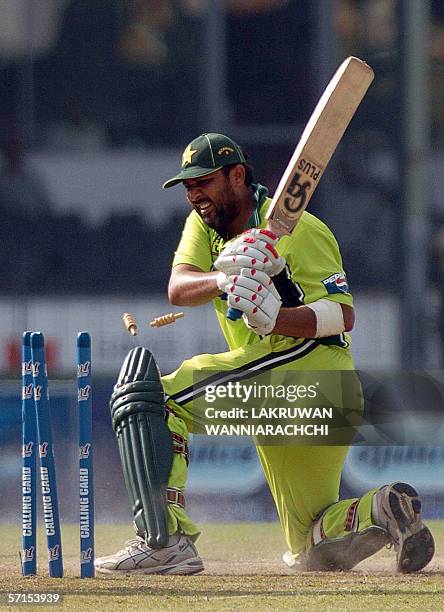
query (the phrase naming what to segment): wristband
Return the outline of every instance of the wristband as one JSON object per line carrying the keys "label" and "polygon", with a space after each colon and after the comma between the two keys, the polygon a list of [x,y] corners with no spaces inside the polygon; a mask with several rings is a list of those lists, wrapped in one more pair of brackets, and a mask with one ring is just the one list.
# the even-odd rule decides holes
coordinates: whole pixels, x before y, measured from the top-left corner
{"label": "wristband", "polygon": [[345,331],[345,326],[341,304],[327,299],[321,299],[309,304],[305,304],[316,314],[316,332],[315,337],[319,338],[331,336],[339,334]]}

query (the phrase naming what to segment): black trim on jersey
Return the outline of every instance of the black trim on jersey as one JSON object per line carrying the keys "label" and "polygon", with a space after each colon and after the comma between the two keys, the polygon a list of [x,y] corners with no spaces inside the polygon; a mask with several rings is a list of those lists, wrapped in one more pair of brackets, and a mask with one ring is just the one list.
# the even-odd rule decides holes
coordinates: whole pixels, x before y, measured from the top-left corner
{"label": "black trim on jersey", "polygon": [[299,284],[294,282],[291,277],[291,272],[287,264],[281,272],[272,278],[274,284],[282,300],[282,307],[295,307],[304,305],[305,294]]}
{"label": "black trim on jersey", "polygon": [[319,345],[318,339],[305,339],[301,344],[286,350],[278,352],[272,352],[267,355],[233,370],[225,371],[220,371],[210,376],[204,381],[200,381],[198,385],[192,385],[175,394],[167,397],[178,403],[182,402],[187,403],[192,400],[205,394],[206,388],[208,384],[220,384],[228,382],[234,379],[246,379],[253,376],[258,372],[261,372],[273,369],[277,363],[280,366],[298,360],[307,355]]}
{"label": "black trim on jersey", "polygon": [[342,348],[349,348],[349,342],[345,338],[344,332],[336,335],[330,336],[323,338],[318,338],[318,343],[328,346],[338,346]]}
{"label": "black trim on jersey", "polygon": [[[291,275],[291,271],[288,265],[277,275],[273,277],[274,284],[282,300],[282,307],[296,307],[305,305],[305,295],[300,284],[292,280]],[[348,348],[349,344],[345,339],[344,334],[338,334],[322,338],[318,338],[317,341],[321,344],[328,346],[338,346],[344,348]]]}

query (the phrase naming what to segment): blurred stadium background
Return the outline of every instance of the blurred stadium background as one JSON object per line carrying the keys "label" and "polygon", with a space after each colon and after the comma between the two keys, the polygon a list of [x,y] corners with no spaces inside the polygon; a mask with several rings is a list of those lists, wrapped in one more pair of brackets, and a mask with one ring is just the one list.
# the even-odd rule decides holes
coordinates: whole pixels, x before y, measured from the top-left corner
{"label": "blurred stadium background", "polygon": [[[377,76],[309,207],[330,225],[339,240],[357,308],[357,325],[353,335],[355,361],[360,369],[442,370],[444,353],[444,3],[439,0],[27,0],[0,0],[0,261],[0,491],[0,517],[16,522],[19,515],[20,422],[20,339],[24,329],[42,329],[47,339],[57,454],[63,517],[76,519],[76,420],[74,396],[75,336],[80,329],[92,332],[94,357],[97,508],[99,521],[127,518],[128,508],[106,402],[122,359],[133,343],[119,319],[125,310],[137,315],[140,341],[155,353],[164,372],[174,369],[182,359],[197,353],[225,350],[210,308],[185,309],[186,318],[165,329],[149,330],[150,317],[170,311],[165,294],[171,261],[188,209],[180,188],[162,192],[161,182],[175,172],[185,143],[206,130],[229,133],[248,151],[259,181],[274,189],[314,104],[339,63],[351,53],[369,62]],[[272,519],[276,518],[251,444],[246,440],[194,440],[188,501],[195,518]],[[353,495],[387,480],[409,477],[426,495],[428,516],[444,515],[444,443],[439,446],[366,449],[354,448],[344,473],[343,492]]]}

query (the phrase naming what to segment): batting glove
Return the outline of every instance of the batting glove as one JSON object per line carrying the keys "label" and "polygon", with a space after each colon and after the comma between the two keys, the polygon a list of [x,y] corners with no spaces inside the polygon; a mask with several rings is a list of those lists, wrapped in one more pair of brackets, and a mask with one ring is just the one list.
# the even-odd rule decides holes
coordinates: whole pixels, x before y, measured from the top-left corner
{"label": "batting glove", "polygon": [[217,284],[218,288],[222,291],[225,295],[228,289],[228,288],[232,283],[229,277],[222,271],[217,274],[216,279]]}
{"label": "batting glove", "polygon": [[242,268],[250,268],[265,272],[269,277],[274,276],[282,271],[285,266],[286,262],[284,258],[278,254],[275,248],[278,238],[274,233],[268,230],[255,228],[247,231],[242,234],[235,240],[226,246],[215,262],[214,267],[228,275],[239,274]]}
{"label": "batting glove", "polygon": [[226,288],[228,305],[242,311],[244,323],[257,334],[262,336],[270,334],[273,330],[275,326],[277,317],[281,306],[281,299],[270,277],[265,273],[255,269],[243,268],[240,275],[233,275],[229,277],[230,283]]}

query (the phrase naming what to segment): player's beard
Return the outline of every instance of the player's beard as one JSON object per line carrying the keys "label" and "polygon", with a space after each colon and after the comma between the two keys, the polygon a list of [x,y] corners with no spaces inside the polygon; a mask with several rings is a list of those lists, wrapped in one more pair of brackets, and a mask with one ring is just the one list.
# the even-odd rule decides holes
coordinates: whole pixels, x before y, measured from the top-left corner
{"label": "player's beard", "polygon": [[200,212],[201,211],[197,208],[198,213],[209,227],[217,231],[217,233],[223,236],[227,233],[230,226],[239,214],[239,208],[235,194],[231,186],[227,181],[226,189],[224,191],[218,199],[217,203],[212,200],[211,201],[213,208],[212,213],[208,218]]}

